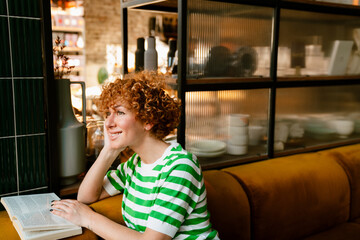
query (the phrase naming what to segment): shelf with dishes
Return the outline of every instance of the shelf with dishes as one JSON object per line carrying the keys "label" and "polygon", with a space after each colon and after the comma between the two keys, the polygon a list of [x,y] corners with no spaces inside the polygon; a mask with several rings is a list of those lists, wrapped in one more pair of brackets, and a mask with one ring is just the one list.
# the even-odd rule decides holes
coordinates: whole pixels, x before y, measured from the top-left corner
{"label": "shelf with dishes", "polygon": [[[274,156],[281,156],[303,152],[308,152],[329,147],[358,143],[360,142],[360,112],[354,112],[346,114],[319,114],[295,116],[284,116],[275,123],[274,152]],[[200,135],[188,136],[188,140],[187,149],[198,157],[201,164],[204,168],[213,168],[227,166],[247,162],[255,161],[268,158],[267,152],[268,144],[268,128],[265,121],[254,123],[250,125],[245,125],[241,119],[245,119],[248,124],[249,115],[239,114],[231,114],[228,118],[227,124],[223,122],[217,126],[226,125],[223,129],[213,130],[208,136],[198,137]],[[231,119],[239,119],[236,121]]]}
{"label": "shelf with dishes", "polygon": [[[360,79],[360,51],[355,49],[360,49],[360,28],[347,29],[354,35],[346,40],[335,40],[327,39],[324,43],[326,50],[322,50],[322,44],[315,41],[323,42],[321,41],[327,37],[314,35],[307,38],[308,43],[304,42],[297,46],[286,47],[286,45],[291,45],[292,40],[282,40],[283,45],[278,48],[277,55],[277,61],[276,80],[280,82],[292,82],[296,81],[301,82],[329,82],[343,80],[353,81]],[[270,47],[253,47],[247,46],[246,49],[253,49],[251,53],[246,53],[242,55],[232,53],[228,47],[220,46],[208,47],[198,46],[197,51],[202,54],[195,57],[188,58],[187,72],[186,77],[186,85],[197,84],[214,84],[218,83],[225,84],[251,82],[265,83],[272,80],[271,70],[274,66],[270,66]],[[215,49],[220,50],[216,55],[211,51]],[[360,26],[360,22],[358,18],[357,20]],[[197,65],[192,63],[197,61]],[[200,40],[204,42],[207,40]]]}

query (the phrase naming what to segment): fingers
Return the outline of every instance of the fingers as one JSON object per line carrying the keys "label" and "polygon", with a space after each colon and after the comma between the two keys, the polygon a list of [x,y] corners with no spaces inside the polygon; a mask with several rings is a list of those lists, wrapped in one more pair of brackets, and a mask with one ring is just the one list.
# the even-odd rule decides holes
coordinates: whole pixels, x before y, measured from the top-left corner
{"label": "fingers", "polygon": [[108,145],[110,142],[108,135],[107,130],[105,123],[104,124],[103,130],[104,136],[104,146],[108,146]]}
{"label": "fingers", "polygon": [[52,202],[50,211],[57,214],[57,216],[60,212],[69,213],[73,212],[76,213],[77,206],[77,201],[75,200],[65,199],[67,200],[54,201]]}
{"label": "fingers", "polygon": [[50,211],[55,215],[59,216],[79,226],[85,226],[83,225],[87,223],[87,220],[92,213],[92,210],[86,205],[76,200],[66,199],[64,200],[54,201],[52,202]]}

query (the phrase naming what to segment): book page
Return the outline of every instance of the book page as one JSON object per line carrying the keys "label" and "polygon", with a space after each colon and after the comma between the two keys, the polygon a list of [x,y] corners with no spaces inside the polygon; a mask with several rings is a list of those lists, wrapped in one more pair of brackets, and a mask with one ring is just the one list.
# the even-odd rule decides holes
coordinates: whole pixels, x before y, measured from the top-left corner
{"label": "book page", "polygon": [[53,193],[49,193],[47,194],[36,194],[19,196],[9,197],[5,197],[1,199],[1,200],[8,211],[11,211],[11,216],[18,221],[21,229],[25,231],[34,231],[48,229],[60,229],[77,226],[62,218],[51,213],[50,210],[51,201],[60,199]]}
{"label": "book page", "polygon": [[77,226],[72,223],[60,217],[53,214],[48,210],[50,209],[42,209],[44,210],[39,210],[35,212],[31,212],[16,216],[16,220],[20,222],[20,227],[25,231],[34,231],[48,229],[60,229]]}
{"label": "book page", "polygon": [[52,193],[46,193],[44,194],[38,194],[26,195],[7,197],[2,197],[1,201],[8,211],[12,218],[12,216],[14,216],[24,214],[31,212],[37,211],[40,209],[50,209],[50,205],[52,200],[60,200],[60,199],[56,194]]}

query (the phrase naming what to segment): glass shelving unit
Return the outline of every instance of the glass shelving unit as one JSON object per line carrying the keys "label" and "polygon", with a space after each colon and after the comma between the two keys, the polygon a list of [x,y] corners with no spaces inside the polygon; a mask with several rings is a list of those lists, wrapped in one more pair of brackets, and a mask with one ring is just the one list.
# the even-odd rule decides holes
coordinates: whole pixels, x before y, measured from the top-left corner
{"label": "glass shelving unit", "polygon": [[[189,150],[199,141],[207,140],[224,142],[229,145],[232,140],[231,133],[230,114],[248,114],[246,153],[236,155],[225,152],[215,157],[200,156],[199,160],[203,167],[208,169],[244,163],[297,153],[317,150],[360,142],[360,98],[357,93],[360,89],[360,8],[357,1],[329,1],[291,0],[265,1],[261,0],[223,1],[189,0],[153,1],[129,0],[122,1],[123,21],[123,64],[127,66],[128,43],[136,40],[127,38],[128,12],[138,10],[165,13],[177,14],[178,22],[178,74],[176,78],[176,88],[184,106],[181,123],[177,132],[178,141]],[[345,135],[342,128],[351,128]],[[254,143],[254,138],[256,132],[257,139]],[[124,66],[124,74],[128,70]]]}

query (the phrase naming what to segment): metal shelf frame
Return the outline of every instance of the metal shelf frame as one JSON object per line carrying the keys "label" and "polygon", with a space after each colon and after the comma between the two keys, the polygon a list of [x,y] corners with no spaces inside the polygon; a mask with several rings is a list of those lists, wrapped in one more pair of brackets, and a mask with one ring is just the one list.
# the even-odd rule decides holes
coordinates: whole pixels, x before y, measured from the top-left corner
{"label": "metal shelf frame", "polygon": [[223,162],[214,163],[210,166],[205,166],[206,169],[217,168],[272,158],[282,155],[288,155],[324,149],[332,147],[350,144],[359,143],[360,139],[354,139],[337,143],[323,144],[292,151],[286,151],[279,153],[273,150],[274,140],[275,119],[276,107],[276,94],[278,88],[284,88],[347,85],[360,85],[360,76],[312,76],[290,77],[277,77],[277,62],[279,38],[279,29],[282,9],[299,10],[310,12],[325,13],[354,16],[360,16],[360,7],[354,6],[304,0],[226,0],[221,2],[268,7],[272,7],[273,11],[271,45],[270,77],[246,78],[223,78],[220,83],[217,79],[205,78],[190,78],[186,76],[186,72],[187,48],[182,46],[187,46],[187,0],[156,0],[152,1],[148,0],[136,0],[124,1],[121,2],[122,12],[122,20],[123,74],[128,72],[127,66],[128,50],[128,9],[134,9],[148,11],[154,11],[175,12],[178,16],[178,74],[177,83],[178,97],[182,100],[181,121],[177,133],[179,143],[185,147],[185,131],[186,127],[185,114],[185,93],[193,91],[211,91],[224,90],[247,89],[269,89],[270,93],[269,98],[267,154],[256,157],[252,156],[248,157],[234,157],[234,159]]}

